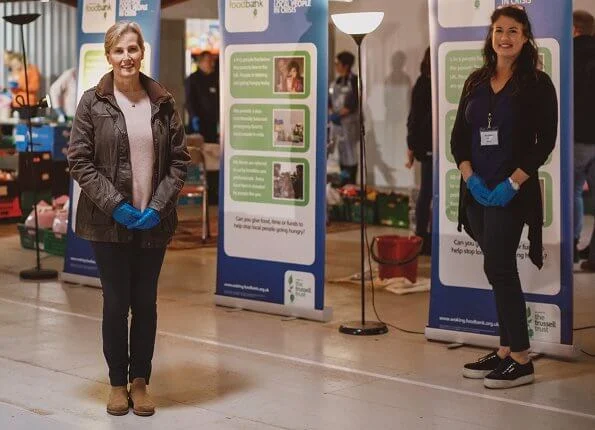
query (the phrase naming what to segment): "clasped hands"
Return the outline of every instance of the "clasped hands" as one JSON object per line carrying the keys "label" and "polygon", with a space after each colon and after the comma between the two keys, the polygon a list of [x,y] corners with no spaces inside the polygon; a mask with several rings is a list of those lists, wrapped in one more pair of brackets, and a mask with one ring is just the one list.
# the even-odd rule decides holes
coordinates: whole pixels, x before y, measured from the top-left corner
{"label": "clasped hands", "polygon": [[160,217],[158,212],[151,208],[147,208],[142,212],[126,202],[121,202],[113,212],[113,218],[119,223],[131,230],[148,230],[153,228],[160,223]]}
{"label": "clasped hands", "polygon": [[475,174],[472,174],[467,180],[467,187],[477,202],[484,206],[495,206],[506,207],[517,193],[508,178],[497,185],[494,189],[490,191],[482,178]]}

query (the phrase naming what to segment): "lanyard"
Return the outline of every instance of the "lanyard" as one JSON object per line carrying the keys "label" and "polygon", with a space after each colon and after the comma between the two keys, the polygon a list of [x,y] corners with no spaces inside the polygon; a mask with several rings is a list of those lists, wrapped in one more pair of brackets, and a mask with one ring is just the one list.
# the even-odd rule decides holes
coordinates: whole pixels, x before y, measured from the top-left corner
{"label": "lanyard", "polygon": [[488,119],[488,123],[487,128],[490,129],[492,128],[493,110],[494,112],[496,94],[494,93],[490,82],[489,85],[488,89],[489,93],[489,100]]}

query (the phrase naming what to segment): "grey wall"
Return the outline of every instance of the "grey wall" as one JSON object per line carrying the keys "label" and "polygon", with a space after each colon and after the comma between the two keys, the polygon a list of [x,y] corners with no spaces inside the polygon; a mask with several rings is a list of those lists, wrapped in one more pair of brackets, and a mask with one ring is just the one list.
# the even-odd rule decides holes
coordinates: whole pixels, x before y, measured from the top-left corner
{"label": "grey wall", "polygon": [[183,119],[184,117],[184,105],[185,101],[184,92],[185,51],[184,47],[185,35],[185,20],[169,20],[161,19],[160,65],[160,72],[159,81],[171,92],[175,99],[177,109]]}
{"label": "grey wall", "polygon": [[[13,2],[9,3],[0,3],[0,16],[27,13],[38,13],[42,14],[36,21],[24,27],[25,43],[28,61],[38,66],[42,77],[42,83],[41,94],[45,93],[54,79],[58,77],[63,71],[76,65],[76,46],[77,40],[76,9],[72,7],[56,2],[43,3],[37,2]],[[22,52],[19,26],[10,24],[2,20],[0,24],[0,51],[10,50]],[[5,86],[7,71],[1,56],[0,61],[0,86]]]}

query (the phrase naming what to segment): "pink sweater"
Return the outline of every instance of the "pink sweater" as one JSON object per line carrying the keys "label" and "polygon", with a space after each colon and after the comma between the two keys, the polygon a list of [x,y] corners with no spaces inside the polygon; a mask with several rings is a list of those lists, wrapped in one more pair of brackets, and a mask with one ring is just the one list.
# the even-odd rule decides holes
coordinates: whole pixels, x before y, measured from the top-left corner
{"label": "pink sweater", "polygon": [[124,115],[129,142],[133,189],[133,206],[142,211],[147,207],[152,196],[152,182],[154,158],[153,138],[151,124],[151,106],[149,97],[144,90],[125,94],[114,88],[114,94],[117,102]]}

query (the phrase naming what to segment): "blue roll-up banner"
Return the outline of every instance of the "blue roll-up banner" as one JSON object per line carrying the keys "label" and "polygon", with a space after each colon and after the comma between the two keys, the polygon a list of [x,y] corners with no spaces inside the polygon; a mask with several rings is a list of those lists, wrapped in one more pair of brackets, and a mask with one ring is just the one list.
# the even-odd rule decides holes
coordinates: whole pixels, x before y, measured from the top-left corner
{"label": "blue roll-up banner", "polygon": [[552,79],[558,94],[560,116],[558,140],[551,156],[539,172],[544,205],[543,245],[544,267],[539,271],[528,259],[529,244],[525,227],[517,255],[519,273],[526,299],[532,351],[558,356],[571,356],[574,352],[573,343],[572,206],[572,90],[572,0],[429,0],[433,82],[434,138],[435,153],[434,208],[433,223],[434,227],[431,295],[429,323],[425,333],[428,339],[493,347],[498,345],[498,321],[492,292],[483,271],[483,257],[477,244],[463,232],[457,232],[459,172],[450,151],[450,137],[463,85],[469,74],[483,63],[481,51],[486,37],[492,12],[499,6],[513,4],[524,6],[530,18],[544,70]]}
{"label": "blue roll-up banner", "polygon": [[[78,100],[84,91],[96,85],[104,74],[111,70],[105,56],[104,47],[105,32],[115,23],[121,21],[134,21],[141,27],[145,42],[145,53],[141,71],[154,78],[158,77],[160,33],[160,0],[104,0],[100,2],[93,0],[79,0],[77,13],[78,37],[78,73],[77,78]],[[61,279],[65,281],[100,287],[96,263],[89,243],[77,237],[74,232],[78,199],[81,191],[77,184],[71,180],[69,222],[64,267]]]}
{"label": "blue roll-up banner", "polygon": [[323,321],[331,320],[331,309],[324,307],[326,134],[328,38],[328,0],[218,0],[222,32],[221,71],[221,140],[223,147],[221,165],[217,283],[215,302],[221,305]]}

